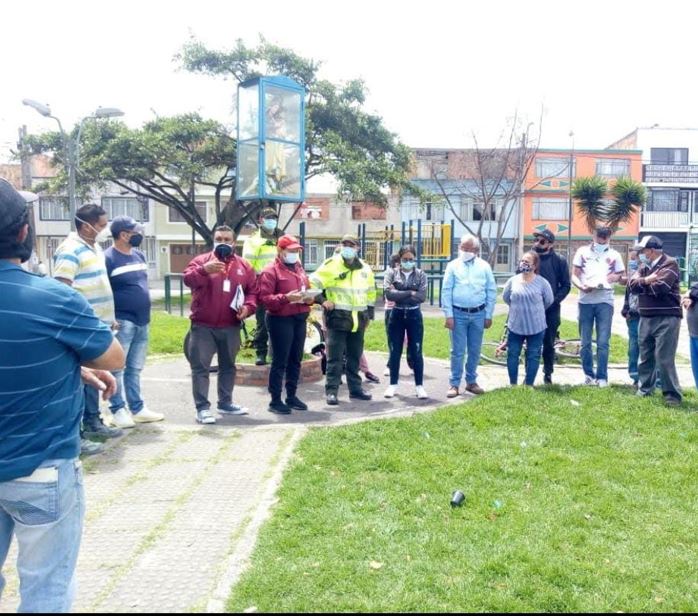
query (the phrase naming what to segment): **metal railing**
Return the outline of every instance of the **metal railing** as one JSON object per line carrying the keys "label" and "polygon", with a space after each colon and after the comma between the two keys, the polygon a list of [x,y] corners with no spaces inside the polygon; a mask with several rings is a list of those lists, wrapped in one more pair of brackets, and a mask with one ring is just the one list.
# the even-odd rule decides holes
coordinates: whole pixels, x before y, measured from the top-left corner
{"label": "metal railing", "polygon": [[165,310],[171,314],[172,310],[172,293],[171,284],[173,279],[179,281],[179,300],[180,316],[184,316],[184,293],[183,274],[176,274],[166,274],[164,278],[165,302]]}
{"label": "metal railing", "polygon": [[688,227],[689,223],[689,212],[671,211],[667,212],[643,211],[641,217],[641,226],[645,227],[664,228]]}

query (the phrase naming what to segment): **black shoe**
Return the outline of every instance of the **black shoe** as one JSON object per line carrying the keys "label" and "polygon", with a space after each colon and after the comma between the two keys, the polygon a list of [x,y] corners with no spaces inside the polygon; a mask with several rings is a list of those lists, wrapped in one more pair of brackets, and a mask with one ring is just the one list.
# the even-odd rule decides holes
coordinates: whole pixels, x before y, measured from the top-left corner
{"label": "black shoe", "polygon": [[266,365],[267,361],[266,360],[266,354],[262,354],[258,353],[256,358],[255,365],[260,366]]}
{"label": "black shoe", "polygon": [[367,381],[374,383],[380,383],[380,380],[378,376],[369,371],[368,371],[366,372],[365,373],[365,377]]}
{"label": "black shoe", "polygon": [[372,395],[367,392],[363,390],[358,390],[360,391],[354,392],[349,394],[350,399],[356,399],[363,400],[367,401],[372,399]]}
{"label": "black shoe", "polygon": [[100,417],[98,417],[87,421],[83,421],[83,433],[87,438],[92,437],[113,438],[121,436],[123,434],[123,430],[119,428],[111,428],[104,425]]}
{"label": "black shoe", "polygon": [[327,404],[330,405],[338,405],[338,401],[337,394],[328,394],[326,398]]}
{"label": "black shoe", "polygon": [[292,396],[288,396],[285,401],[286,405],[293,409],[293,410],[306,411],[308,410],[308,406],[298,398],[294,395]]}
{"label": "black shoe", "polygon": [[280,400],[273,400],[268,407],[268,411],[273,413],[280,414],[291,414],[291,408]]}
{"label": "black shoe", "polygon": [[552,385],[552,375],[550,374],[545,374],[544,377],[544,384],[547,385]]}

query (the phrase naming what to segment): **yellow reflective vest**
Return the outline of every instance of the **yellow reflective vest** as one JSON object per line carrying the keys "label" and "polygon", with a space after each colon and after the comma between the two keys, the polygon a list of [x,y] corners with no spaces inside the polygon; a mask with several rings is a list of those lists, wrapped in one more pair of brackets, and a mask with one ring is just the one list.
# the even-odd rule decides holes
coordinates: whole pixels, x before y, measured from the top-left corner
{"label": "yellow reflective vest", "polygon": [[244,241],[242,255],[244,259],[248,261],[253,268],[255,272],[259,275],[266,265],[270,263],[276,258],[277,254],[276,237],[263,237],[260,230],[258,230]]}
{"label": "yellow reflective vest", "polygon": [[[376,296],[375,278],[371,267],[363,261],[358,260],[360,267],[348,267],[340,254],[336,254],[324,262],[317,270],[310,275],[311,286],[323,290],[327,300],[333,302],[336,308],[327,315],[328,327],[333,328],[333,322],[341,321],[342,313],[349,317],[347,326],[350,322],[350,331],[354,332],[359,330],[359,313],[363,313],[375,306]],[[342,325],[336,329],[346,329]],[[338,320],[332,317],[341,317]]]}

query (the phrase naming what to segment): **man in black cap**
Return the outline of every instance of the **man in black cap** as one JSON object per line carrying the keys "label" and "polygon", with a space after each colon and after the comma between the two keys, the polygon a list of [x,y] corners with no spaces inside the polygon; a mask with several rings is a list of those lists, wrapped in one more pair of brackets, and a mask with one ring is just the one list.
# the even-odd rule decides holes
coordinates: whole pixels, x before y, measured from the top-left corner
{"label": "man in black cap", "polygon": [[533,233],[535,240],[533,248],[540,258],[539,274],[548,281],[552,289],[554,297],[554,302],[546,311],[546,330],[543,344],[544,384],[552,384],[552,375],[555,356],[554,345],[561,320],[560,305],[570,292],[571,286],[569,268],[566,259],[554,251],[555,235],[548,228]]}
{"label": "man in black cap", "polygon": [[639,381],[638,395],[649,396],[654,392],[655,376],[660,380],[665,404],[676,407],[681,404],[682,396],[675,363],[682,314],[680,288],[680,273],[677,260],[663,253],[663,244],[660,238],[651,235],[644,237],[634,248],[638,251],[641,264],[637,271],[629,280],[628,285],[631,293],[638,295],[640,319],[639,330],[640,356],[638,367]]}
{"label": "man in black cap", "polygon": [[[6,181],[0,178],[0,339],[2,343],[0,357],[0,515],[0,572],[3,567],[13,535],[18,543],[17,569],[19,574],[20,612],[69,612],[74,594],[74,574],[81,538],[85,507],[80,460],[79,426],[82,413],[83,381],[101,390],[105,399],[115,391],[116,382],[107,370],[121,369],[124,359],[123,351],[107,325],[99,320],[88,302],[80,293],[56,280],[27,272],[21,266],[32,254],[33,240],[25,198]],[[5,585],[0,573],[0,595]]]}

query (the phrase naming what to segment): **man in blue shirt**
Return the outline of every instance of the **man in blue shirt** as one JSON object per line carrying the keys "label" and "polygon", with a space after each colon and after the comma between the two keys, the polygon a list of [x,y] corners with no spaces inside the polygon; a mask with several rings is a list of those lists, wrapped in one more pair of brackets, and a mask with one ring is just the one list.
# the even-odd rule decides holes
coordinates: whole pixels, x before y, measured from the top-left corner
{"label": "man in blue shirt", "polygon": [[[27,272],[20,265],[31,256],[33,241],[25,199],[4,180],[0,179],[0,341],[2,348],[0,359],[0,529],[0,571],[5,562],[13,534],[19,546],[17,562],[21,600],[19,612],[69,612],[74,592],[74,572],[80,543],[84,513],[84,499],[79,456],[80,448],[79,428],[83,403],[83,380],[102,390],[106,399],[115,389],[114,378],[106,371],[123,366],[123,352],[106,325],[101,322],[82,295],[58,281]],[[0,573],[0,596],[5,583]]]}
{"label": "man in blue shirt", "polygon": [[485,392],[477,383],[477,367],[479,362],[484,330],[491,327],[497,291],[493,273],[488,263],[477,256],[480,247],[478,239],[472,235],[464,235],[461,239],[459,257],[448,264],[444,276],[441,298],[442,307],[446,318],[445,327],[451,330],[451,368],[450,387],[447,393],[448,399],[458,396],[463,373],[463,367],[467,349],[466,374],[466,391],[477,395]]}
{"label": "man in blue shirt", "polygon": [[[126,354],[126,366],[124,371],[115,372],[114,376],[117,380],[117,391],[110,401],[114,424],[120,428],[133,428],[136,423],[156,422],[164,419],[164,415],[150,410],[145,405],[141,396],[140,375],[145,363],[147,353],[151,307],[147,275],[147,261],[143,253],[138,249],[144,238],[144,228],[129,216],[118,216],[113,219],[110,229],[115,243],[105,251],[106,268],[113,293],[116,318],[119,324],[116,336]],[[125,409],[127,400],[129,409]]]}

